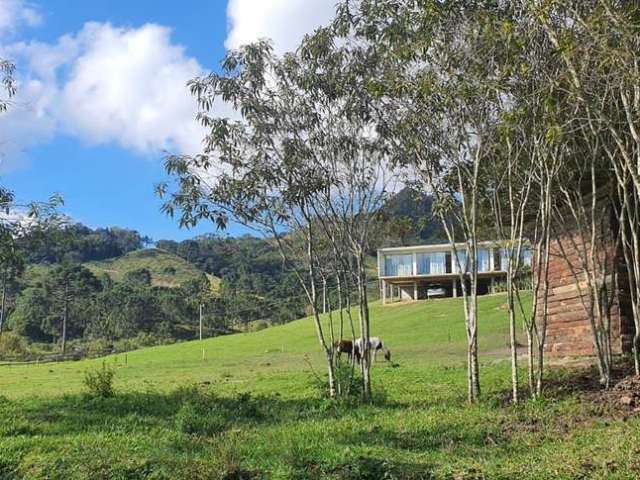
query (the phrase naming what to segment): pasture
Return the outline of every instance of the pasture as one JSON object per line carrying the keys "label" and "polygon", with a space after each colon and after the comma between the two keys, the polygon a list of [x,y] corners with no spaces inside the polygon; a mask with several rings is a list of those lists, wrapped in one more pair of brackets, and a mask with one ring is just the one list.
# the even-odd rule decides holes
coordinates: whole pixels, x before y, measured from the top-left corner
{"label": "pasture", "polygon": [[392,352],[395,365],[379,361],[372,370],[377,401],[372,405],[335,404],[324,398],[316,377],[325,375],[312,323],[307,319],[257,332],[141,350],[106,358],[104,363],[115,371],[115,398],[87,398],[83,381],[85,373],[101,367],[102,360],[49,364],[0,367],[0,479],[36,478],[61,479],[89,478],[322,479],[636,478],[640,473],[640,419],[573,387],[575,373],[554,369],[546,399],[514,406],[508,405],[507,325],[502,294],[480,298],[480,333],[482,401],[473,407],[466,404],[465,337],[460,299],[446,299],[385,307],[372,305],[373,333],[383,338]]}

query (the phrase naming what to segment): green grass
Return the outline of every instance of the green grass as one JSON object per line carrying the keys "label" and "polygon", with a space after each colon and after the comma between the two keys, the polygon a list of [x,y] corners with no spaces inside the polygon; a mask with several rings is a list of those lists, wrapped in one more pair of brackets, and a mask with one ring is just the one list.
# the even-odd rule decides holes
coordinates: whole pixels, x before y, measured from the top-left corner
{"label": "green grass", "polygon": [[465,401],[465,339],[460,300],[448,299],[386,307],[372,306],[373,331],[389,344],[397,367],[381,362],[373,370],[376,402],[368,406],[336,405],[324,398],[314,376],[324,374],[312,323],[307,319],[258,332],[146,349],[104,360],[115,372],[116,397],[103,399],[84,396],[83,378],[86,371],[101,368],[101,361],[0,368],[0,478],[227,478],[339,479],[420,478],[636,478],[640,471],[639,449],[640,423],[635,416],[623,422],[605,406],[588,401],[577,394],[550,392],[547,401],[527,401],[515,408],[505,401],[510,370],[505,358],[507,332],[503,295],[483,297],[480,303],[480,325],[483,401],[471,407]]}
{"label": "green grass", "polygon": [[[126,273],[140,269],[148,269],[151,273],[153,286],[177,287],[188,281],[200,278],[204,273],[192,264],[169,252],[156,249],[147,249],[134,251],[120,257],[103,261],[89,262],[84,265],[97,275],[106,273],[117,281],[121,281]],[[213,288],[217,288],[219,281],[215,276],[207,275]]]}

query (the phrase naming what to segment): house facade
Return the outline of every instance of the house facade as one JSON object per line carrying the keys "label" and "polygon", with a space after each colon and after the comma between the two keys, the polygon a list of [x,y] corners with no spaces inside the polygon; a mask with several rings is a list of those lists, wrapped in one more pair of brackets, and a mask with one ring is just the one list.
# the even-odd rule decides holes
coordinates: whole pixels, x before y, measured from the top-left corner
{"label": "house facade", "polygon": [[[377,261],[383,305],[395,301],[428,299],[438,297],[456,297],[461,294],[459,279],[458,265],[469,270],[469,264],[466,253],[466,243],[456,244],[456,249],[459,261],[456,261],[454,250],[450,244],[407,246],[378,249]],[[505,280],[508,258],[507,252],[494,241],[478,242],[478,292],[480,295],[494,292],[496,283]],[[523,261],[530,266],[530,255],[528,249],[523,249]]]}

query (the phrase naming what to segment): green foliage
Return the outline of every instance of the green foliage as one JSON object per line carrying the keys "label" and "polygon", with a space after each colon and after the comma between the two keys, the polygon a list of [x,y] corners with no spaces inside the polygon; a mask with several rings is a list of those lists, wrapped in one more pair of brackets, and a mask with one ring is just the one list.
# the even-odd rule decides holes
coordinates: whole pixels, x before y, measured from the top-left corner
{"label": "green foliage", "polygon": [[104,360],[100,369],[85,372],[84,383],[89,395],[93,397],[108,398],[115,395],[115,390],[113,384],[115,373],[112,369],[107,366]]}
{"label": "green foliage", "polygon": [[27,344],[24,338],[14,332],[4,332],[0,338],[0,359],[8,357],[13,358],[19,358],[26,355],[29,351]]}
{"label": "green foliage", "polygon": [[223,412],[217,409],[208,409],[196,404],[186,403],[180,409],[176,415],[176,426],[177,430],[185,434],[205,436],[211,436],[219,433],[223,431],[227,428],[227,420]]}
{"label": "green foliage", "polygon": [[269,326],[268,322],[264,321],[258,321],[253,325],[252,330],[257,332],[265,329],[269,327]]}
{"label": "green foliage", "polygon": [[224,398],[218,397],[211,392],[193,387],[178,390],[177,396],[182,404],[175,417],[176,427],[182,433],[201,436],[212,436],[220,433],[236,424],[243,424],[261,420],[264,416],[259,405],[266,400],[254,400],[249,393],[240,394],[233,398]]}
{"label": "green foliage", "polygon": [[121,256],[127,253],[142,248],[150,239],[141,236],[138,232],[117,227],[92,229],[81,224],[65,225],[58,227],[54,227],[48,230],[46,236],[41,237],[38,242],[33,242],[31,237],[27,236],[22,242],[23,247],[27,249],[29,261],[37,263],[59,263],[65,261],[77,263],[102,260]]}
{"label": "green foliage", "polygon": [[148,269],[144,268],[134,270],[127,272],[124,276],[124,281],[129,283],[136,284],[143,286],[150,286],[152,281],[152,277],[151,273]]}

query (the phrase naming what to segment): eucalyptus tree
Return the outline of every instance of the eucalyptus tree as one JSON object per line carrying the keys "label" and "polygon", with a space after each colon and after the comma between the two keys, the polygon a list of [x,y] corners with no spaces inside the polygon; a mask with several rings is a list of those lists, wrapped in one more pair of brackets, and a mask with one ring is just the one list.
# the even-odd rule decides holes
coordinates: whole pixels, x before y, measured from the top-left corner
{"label": "eucalyptus tree", "polygon": [[543,16],[545,32],[560,54],[566,68],[567,89],[580,107],[580,115],[576,116],[584,134],[597,139],[603,157],[609,160],[608,172],[603,177],[614,179],[621,248],[629,280],[629,295],[635,326],[633,348],[636,373],[640,374],[640,249],[638,236],[640,195],[640,68],[640,6],[635,2],[608,0],[554,3],[547,9],[548,14]]}
{"label": "eucalyptus tree", "polygon": [[[326,359],[330,396],[337,395],[332,346],[328,340],[320,316],[318,285],[318,230],[312,206],[316,196],[330,181],[321,165],[315,162],[310,128],[317,120],[318,113],[300,100],[306,93],[292,81],[298,62],[291,53],[281,60],[274,54],[269,42],[263,41],[228,53],[224,61],[222,74],[213,74],[191,81],[190,87],[201,109],[198,118],[208,132],[204,142],[203,154],[195,156],[170,156],[166,162],[166,170],[176,181],[170,193],[168,184],[158,186],[158,194],[165,196],[164,211],[170,215],[180,214],[180,225],[194,225],[204,220],[212,221],[220,228],[225,228],[231,219],[251,227],[273,239],[287,268],[294,273],[310,305],[318,340]],[[219,102],[226,102],[240,115],[240,119],[223,118],[214,112]]]}
{"label": "eucalyptus tree", "polygon": [[[578,249],[577,267],[585,270],[576,280],[576,287],[582,290],[585,310],[592,328],[594,348],[602,381],[606,386],[610,380],[610,311],[615,294],[615,245],[606,239],[615,230],[610,223],[603,220],[612,206],[616,209],[621,244],[629,277],[632,308],[637,332],[640,326],[638,315],[637,261],[639,257],[632,237],[638,228],[638,217],[633,211],[638,202],[640,137],[637,111],[640,105],[639,44],[640,12],[637,2],[606,0],[572,1],[534,2],[525,6],[531,27],[545,36],[549,45],[548,56],[559,60],[561,68],[546,80],[556,85],[558,93],[552,100],[565,118],[555,127],[570,153],[569,173],[564,176],[572,179],[573,184],[560,191],[563,205],[557,224],[561,231],[567,225],[564,218],[567,214],[576,223],[582,245]],[[640,371],[639,349],[640,338],[637,334],[634,341],[635,370]]]}
{"label": "eucalyptus tree", "polygon": [[456,273],[463,292],[465,321],[468,344],[468,388],[470,401],[476,401],[480,392],[478,353],[478,315],[477,311],[479,226],[482,222],[481,201],[483,171],[493,151],[501,105],[501,35],[502,19],[509,15],[508,6],[486,2],[451,1],[443,2],[425,0],[413,2],[386,2],[378,1],[342,2],[333,28],[344,42],[351,42],[377,59],[384,70],[382,75],[363,75],[361,84],[377,106],[378,132],[394,145],[388,151],[394,163],[411,167],[416,187],[434,196],[434,214],[440,219],[452,250]]}
{"label": "eucalyptus tree", "polygon": [[[371,400],[371,389],[369,339],[371,335],[368,285],[370,279],[367,272],[366,259],[377,246],[383,221],[383,208],[389,196],[401,187],[401,169],[389,161],[389,140],[379,133],[375,107],[368,92],[362,88],[362,81],[367,78],[375,78],[383,73],[379,66],[377,56],[351,42],[337,41],[332,27],[316,30],[313,35],[306,37],[298,51],[297,85],[307,93],[303,98],[310,111],[316,112],[317,121],[309,127],[314,160],[331,180],[318,194],[312,206],[317,219],[343,272],[347,272],[346,286],[353,284],[357,292],[359,328],[363,346],[361,368],[364,400]],[[346,308],[350,319],[350,308]]]}

